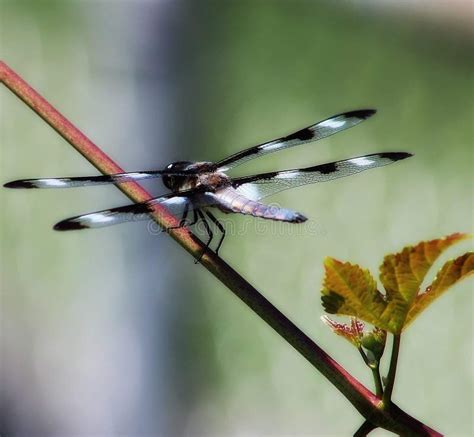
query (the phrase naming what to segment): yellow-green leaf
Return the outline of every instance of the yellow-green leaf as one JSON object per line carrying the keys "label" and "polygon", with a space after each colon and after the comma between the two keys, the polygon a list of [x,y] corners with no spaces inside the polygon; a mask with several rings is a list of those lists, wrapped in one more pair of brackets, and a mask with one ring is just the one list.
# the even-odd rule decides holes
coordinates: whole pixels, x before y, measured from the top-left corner
{"label": "yellow-green leaf", "polygon": [[421,284],[430,268],[443,251],[461,240],[468,238],[467,234],[456,233],[444,238],[420,243],[415,246],[405,247],[401,252],[386,256],[380,268],[380,278],[386,290],[386,295],[381,294],[377,289],[375,281],[368,271],[349,263],[343,263],[331,258],[325,258],[325,277],[322,291],[322,302],[325,310],[329,313],[353,316],[366,321],[381,329],[397,334],[401,332],[407,323],[411,321],[430,303],[450,286],[472,271],[472,259],[469,254],[464,258],[460,258],[445,265],[430,289],[418,298]]}
{"label": "yellow-green leaf", "polygon": [[381,316],[382,326],[389,326],[385,329],[396,333],[401,332],[403,326],[409,310],[413,303],[419,291],[422,282],[430,268],[442,252],[457,242],[469,237],[468,235],[460,233],[456,233],[442,239],[438,239],[420,243],[415,246],[410,246],[406,247],[399,253],[387,255],[384,259],[383,263],[380,267],[380,279],[386,291],[386,295],[388,304],[385,313]]}
{"label": "yellow-green leaf", "polygon": [[428,287],[424,293],[418,295],[410,309],[407,316],[404,328],[411,322],[428,306],[451,286],[474,273],[474,252],[469,252],[453,260],[447,261],[439,271],[433,283]]}
{"label": "yellow-green leaf", "polygon": [[322,302],[325,309],[328,313],[334,313],[347,315],[359,318],[381,328],[379,317],[383,312],[386,305],[382,295],[377,289],[376,282],[368,270],[363,270],[359,266],[348,263],[343,263],[335,259],[329,257],[325,259],[325,275],[322,292]]}

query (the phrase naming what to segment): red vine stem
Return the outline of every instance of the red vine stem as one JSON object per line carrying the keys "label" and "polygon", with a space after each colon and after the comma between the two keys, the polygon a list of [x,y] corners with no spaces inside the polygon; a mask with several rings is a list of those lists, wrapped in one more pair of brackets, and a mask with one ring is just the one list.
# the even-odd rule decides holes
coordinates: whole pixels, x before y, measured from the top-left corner
{"label": "red vine stem", "polygon": [[[405,435],[416,433],[417,435],[434,436],[442,435],[395,407],[392,409],[384,410],[380,399],[353,377],[326,353],[230,266],[212,252],[206,252],[200,263],[248,306],[299,352],[343,394],[366,419],[380,427]],[[25,103],[54,129],[95,167],[103,174],[121,173],[125,171],[120,167],[10,68],[5,63],[0,61],[0,79],[4,85]],[[203,244],[191,233],[186,228],[169,231],[169,235],[196,258],[204,248]],[[135,181],[116,185],[129,198],[135,202],[143,202],[153,197]],[[178,220],[163,207],[156,205],[152,218],[162,227],[172,227],[178,224]]]}

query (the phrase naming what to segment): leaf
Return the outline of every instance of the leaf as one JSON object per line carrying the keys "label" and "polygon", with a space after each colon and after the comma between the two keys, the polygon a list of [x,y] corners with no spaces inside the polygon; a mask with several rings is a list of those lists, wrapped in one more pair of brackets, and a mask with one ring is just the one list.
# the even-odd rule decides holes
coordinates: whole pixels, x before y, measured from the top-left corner
{"label": "leaf", "polygon": [[447,261],[439,271],[433,283],[427,288],[425,292],[417,296],[408,313],[404,328],[410,323],[425,309],[436,299],[440,296],[450,287],[454,285],[461,280],[473,274],[474,272],[474,252],[469,252],[453,260]]}
{"label": "leaf", "polygon": [[454,244],[469,237],[468,234],[456,233],[442,239],[438,239],[420,243],[415,246],[410,246],[406,247],[399,253],[388,255],[384,258],[384,262],[380,267],[380,279],[386,291],[386,296],[388,305],[385,312],[381,317],[382,326],[376,325],[392,332],[399,333],[402,329],[409,310],[413,303],[419,291],[421,285],[428,271],[432,265],[441,254],[444,251]]}
{"label": "leaf", "polygon": [[386,295],[381,294],[377,289],[375,281],[368,271],[356,265],[341,262],[332,258],[325,258],[325,276],[322,291],[322,304],[327,313],[347,315],[364,320],[383,330],[398,334],[403,330],[405,325],[412,320],[430,303],[458,280],[468,275],[472,270],[472,259],[469,254],[447,263],[439,273],[431,288],[418,297],[421,284],[430,268],[442,252],[454,244],[470,236],[466,234],[456,233],[444,238],[429,241],[406,247],[399,253],[387,255],[380,267],[380,278],[386,290]]}
{"label": "leaf", "polygon": [[349,315],[366,321],[376,326],[379,326],[380,320],[379,318],[385,309],[386,305],[383,296],[377,289],[375,281],[368,270],[363,270],[359,266],[348,263],[343,263],[328,256],[325,260],[325,275],[322,292],[322,302],[323,306],[328,313]]}
{"label": "leaf", "polygon": [[384,351],[386,340],[386,331],[380,329],[375,327],[370,331],[365,331],[365,324],[353,316],[350,324],[341,323],[337,322],[326,316],[322,316],[321,319],[324,323],[330,327],[334,333],[346,339],[360,351],[363,356],[365,356],[364,360],[369,367],[378,366]]}
{"label": "leaf", "polygon": [[364,324],[355,318],[351,318],[351,324],[340,323],[333,320],[326,316],[322,316],[321,319],[324,323],[332,329],[334,333],[344,338],[357,347],[360,347],[364,328]]}

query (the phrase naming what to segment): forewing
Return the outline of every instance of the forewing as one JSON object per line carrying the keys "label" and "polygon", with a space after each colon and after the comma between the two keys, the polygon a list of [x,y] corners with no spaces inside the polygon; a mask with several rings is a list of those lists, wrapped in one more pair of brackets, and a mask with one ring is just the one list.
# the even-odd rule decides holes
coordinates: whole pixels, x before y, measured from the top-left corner
{"label": "forewing", "polygon": [[167,208],[167,210],[178,218],[182,218],[185,209],[192,210],[195,206],[189,197],[185,196],[169,195],[171,196],[164,196],[152,199],[146,202],[133,204],[124,206],[81,215],[64,220],[58,223],[54,226],[54,230],[63,231],[90,228],[97,228],[109,226],[126,222],[149,220],[150,216],[149,214],[154,212],[154,207],[159,204]]}
{"label": "forewing", "polygon": [[183,175],[187,175],[188,173],[179,172],[179,173],[163,170],[159,171],[143,171],[131,172],[108,175],[90,176],[70,177],[48,178],[18,180],[6,183],[3,187],[10,188],[65,188],[89,186],[109,184],[114,184],[156,178],[166,175],[176,176]]}
{"label": "forewing", "polygon": [[285,190],[308,184],[324,182],[339,178],[345,177],[374,168],[381,167],[412,156],[411,154],[403,152],[387,152],[385,153],[379,153],[343,160],[302,169],[295,169],[277,172],[268,173],[252,176],[233,179],[233,185],[237,192],[253,200],[259,200]]}
{"label": "forewing", "polygon": [[356,125],[373,115],[376,111],[372,109],[362,109],[339,114],[333,116],[308,127],[286,136],[247,149],[237,153],[217,163],[217,165],[220,171],[225,171],[235,167],[249,160],[271,153],[291,147],[322,139],[341,131],[347,129]]}

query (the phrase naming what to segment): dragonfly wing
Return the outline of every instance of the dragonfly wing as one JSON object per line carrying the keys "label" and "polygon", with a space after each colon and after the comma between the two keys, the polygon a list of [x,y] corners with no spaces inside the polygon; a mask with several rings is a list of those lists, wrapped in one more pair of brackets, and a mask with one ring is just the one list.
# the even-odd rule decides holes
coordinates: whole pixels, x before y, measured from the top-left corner
{"label": "dragonfly wing", "polygon": [[187,208],[188,211],[198,207],[189,197],[181,195],[172,195],[154,198],[146,202],[128,205],[81,215],[64,220],[58,223],[54,226],[54,230],[63,231],[90,228],[99,228],[127,222],[149,220],[151,213],[155,212],[155,206],[160,205],[166,207],[168,211],[178,218],[182,217]]}
{"label": "dragonfly wing", "polygon": [[131,172],[108,175],[70,177],[48,178],[18,180],[6,183],[3,187],[10,188],[65,188],[113,184],[123,183],[133,181],[139,181],[147,179],[157,178],[165,175],[176,176],[185,176],[190,174],[185,172],[176,172],[163,170],[157,171],[143,171]]}
{"label": "dragonfly wing", "polygon": [[375,114],[376,111],[372,109],[362,109],[335,115],[325,120],[286,136],[247,149],[237,153],[217,163],[217,165],[220,171],[226,171],[239,165],[249,160],[271,153],[291,147],[319,140],[356,125]]}
{"label": "dragonfly wing", "polygon": [[237,192],[248,198],[256,201],[285,190],[309,184],[324,182],[353,175],[367,170],[391,164],[397,161],[405,159],[413,155],[409,153],[401,152],[387,152],[367,155],[306,168],[267,173],[247,177],[237,178],[233,180],[233,186]]}

